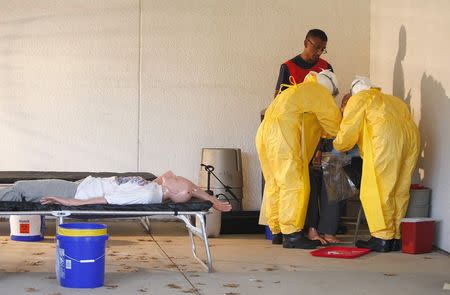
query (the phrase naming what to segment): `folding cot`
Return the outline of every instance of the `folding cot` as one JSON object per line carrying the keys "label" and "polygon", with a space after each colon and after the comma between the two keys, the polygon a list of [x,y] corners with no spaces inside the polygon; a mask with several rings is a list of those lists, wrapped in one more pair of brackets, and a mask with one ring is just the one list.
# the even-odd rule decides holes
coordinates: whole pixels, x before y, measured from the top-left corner
{"label": "folding cot", "polygon": [[[212,261],[207,234],[206,235],[205,215],[209,214],[212,206],[212,202],[193,199],[190,202],[183,203],[144,204],[136,205],[85,205],[81,206],[43,205],[39,203],[25,202],[12,202],[4,201],[0,202],[0,215],[38,215],[53,216],[57,218],[57,224],[63,223],[65,218],[112,218],[121,217],[134,218],[138,217],[146,230],[150,233],[150,216],[169,216],[174,217],[184,222],[188,231],[191,243],[192,252],[195,259],[210,272],[213,272]],[[44,172],[22,171],[0,171],[0,186],[6,186],[11,185],[16,181],[22,180],[45,179],[62,179],[71,181],[75,181],[81,179],[90,175],[98,177],[121,176],[140,176],[148,180],[152,180],[156,178],[152,173],[122,173],[100,172],[91,173],[89,172]],[[201,239],[205,248],[206,260],[199,257],[196,246],[195,240],[195,236]],[[194,217],[201,222],[199,227],[195,227],[192,221]]]}

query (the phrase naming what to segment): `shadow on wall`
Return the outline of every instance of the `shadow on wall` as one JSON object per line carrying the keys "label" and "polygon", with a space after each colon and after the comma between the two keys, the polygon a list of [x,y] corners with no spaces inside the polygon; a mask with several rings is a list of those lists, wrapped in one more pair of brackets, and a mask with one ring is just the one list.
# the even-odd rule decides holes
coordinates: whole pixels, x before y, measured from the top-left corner
{"label": "shadow on wall", "polygon": [[408,93],[405,97],[405,87],[403,66],[402,63],[406,55],[406,47],[407,43],[406,32],[404,25],[402,25],[399,32],[399,42],[398,49],[394,66],[393,79],[393,95],[405,100],[405,101],[411,110],[410,102],[411,98],[411,89],[409,89]]}
{"label": "shadow on wall", "polygon": [[[436,80],[430,75],[423,73],[421,80],[421,116],[419,126],[421,137],[421,153],[418,160],[418,166],[425,185],[430,186],[433,182],[432,203],[436,205],[431,207],[431,216],[436,216],[435,212],[440,216],[445,216],[445,212],[442,212],[443,206],[446,211],[446,187],[450,164],[450,157],[448,154],[448,148],[450,144],[450,139],[448,130],[448,126],[450,115],[450,99],[446,94],[446,92],[441,83]],[[443,230],[443,222],[436,222],[436,239],[437,245],[441,245],[445,244],[446,234]],[[437,187],[439,187],[439,194],[436,194]]]}
{"label": "shadow on wall", "polygon": [[434,158],[438,155],[443,155],[448,153],[448,146],[443,143],[448,139],[448,125],[448,118],[450,118],[450,99],[446,94],[446,92],[441,83],[434,79],[433,76],[423,73],[421,80],[421,116],[419,124],[419,128],[421,135],[421,154],[418,161],[418,166],[423,172],[423,182],[428,185],[431,179],[436,179],[439,175],[439,167],[447,171],[445,163],[439,162],[445,159],[439,158]]}

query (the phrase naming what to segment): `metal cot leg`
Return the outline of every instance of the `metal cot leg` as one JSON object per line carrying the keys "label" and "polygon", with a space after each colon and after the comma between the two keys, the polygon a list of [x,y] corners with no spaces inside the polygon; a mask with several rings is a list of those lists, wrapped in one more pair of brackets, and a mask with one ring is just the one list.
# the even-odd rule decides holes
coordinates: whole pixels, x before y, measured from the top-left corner
{"label": "metal cot leg", "polygon": [[[206,268],[208,269],[208,272],[213,272],[212,263],[212,259],[209,246],[208,238],[206,232],[206,228],[204,220],[204,215],[199,213],[195,213],[195,215],[200,221],[201,225],[201,229],[198,228],[192,225],[190,215],[182,215],[176,216],[180,219],[184,221],[188,230],[191,242],[192,251],[194,258]],[[206,256],[206,262],[199,258],[196,251],[196,247],[194,235],[198,237],[203,240],[205,248]]]}

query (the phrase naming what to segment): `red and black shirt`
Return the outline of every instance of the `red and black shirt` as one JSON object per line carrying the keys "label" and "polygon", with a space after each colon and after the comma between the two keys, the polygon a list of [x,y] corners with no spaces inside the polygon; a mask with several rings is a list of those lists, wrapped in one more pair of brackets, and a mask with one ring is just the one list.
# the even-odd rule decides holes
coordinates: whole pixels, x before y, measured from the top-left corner
{"label": "red and black shirt", "polygon": [[[278,79],[275,91],[275,96],[277,95],[280,88],[281,84],[291,84],[288,77],[293,76],[296,83],[301,83],[309,72],[313,71],[318,72],[327,69],[333,70],[332,66],[326,61],[320,58],[317,62],[312,64],[307,62],[299,55],[298,55],[292,59],[287,61],[281,65]],[[283,90],[284,86],[281,90]]]}

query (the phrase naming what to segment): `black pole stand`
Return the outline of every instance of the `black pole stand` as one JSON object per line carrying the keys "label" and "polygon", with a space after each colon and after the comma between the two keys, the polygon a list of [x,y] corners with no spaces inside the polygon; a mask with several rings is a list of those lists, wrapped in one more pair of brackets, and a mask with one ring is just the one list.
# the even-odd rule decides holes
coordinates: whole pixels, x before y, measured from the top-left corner
{"label": "black pole stand", "polygon": [[[241,202],[232,191],[230,186],[224,184],[214,172],[214,166],[202,164],[200,165],[204,167],[208,174],[207,175],[207,188],[206,192],[211,195],[214,195],[213,191],[210,188],[210,180],[211,174],[213,175],[218,182],[222,185],[225,190],[225,192],[229,193],[233,199],[237,202],[238,206],[238,210],[242,210],[242,206]],[[224,194],[225,198],[227,197]]]}

